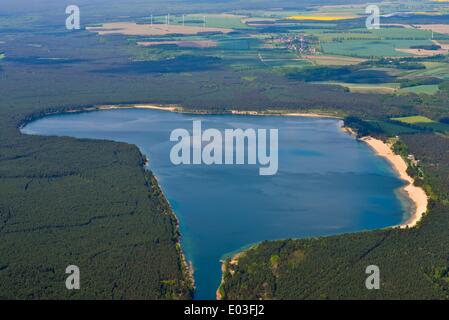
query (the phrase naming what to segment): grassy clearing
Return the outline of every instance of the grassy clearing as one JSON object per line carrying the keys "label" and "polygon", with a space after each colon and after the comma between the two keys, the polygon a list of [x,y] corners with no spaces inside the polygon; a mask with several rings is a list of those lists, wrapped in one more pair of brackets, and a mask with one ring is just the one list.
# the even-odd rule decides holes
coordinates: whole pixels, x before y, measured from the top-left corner
{"label": "grassy clearing", "polygon": [[342,87],[347,88],[350,92],[357,93],[372,93],[387,94],[391,94],[396,93],[399,88],[399,85],[395,83],[372,84],[355,84],[343,82],[315,82],[313,83],[329,84],[338,85]]}
{"label": "grassy clearing", "polygon": [[423,116],[411,116],[407,117],[403,117],[395,118],[390,119],[393,120],[409,124],[424,123],[431,123],[435,122],[431,119],[427,117]]}
{"label": "grassy clearing", "polygon": [[376,30],[371,30],[356,28],[352,29],[331,29],[327,30],[320,29],[310,30],[307,32],[315,35],[320,38],[320,41],[333,41],[337,40],[340,41],[347,40],[351,41],[358,40],[426,40],[431,40],[431,32],[426,30],[422,30],[407,28],[383,28]]}
{"label": "grassy clearing", "polygon": [[[204,22],[204,16],[206,20],[206,26],[214,28],[237,29],[250,29],[251,27],[241,21],[245,18],[245,16],[228,14],[191,14],[189,15],[185,15],[184,19],[186,26],[187,24],[191,25],[202,26]],[[173,19],[176,24],[182,24],[183,16],[175,16]]]}
{"label": "grassy clearing", "polygon": [[406,93],[425,94],[432,95],[438,92],[439,90],[439,86],[437,85],[420,85],[422,86],[418,86],[403,88],[398,91],[401,93]]}
{"label": "grassy clearing", "polygon": [[444,79],[449,79],[449,64],[440,62],[426,62],[422,63],[426,66],[426,69],[414,71],[404,76],[405,78],[424,77],[436,77]]}
{"label": "grassy clearing", "polygon": [[394,136],[402,134],[411,134],[419,132],[419,130],[396,124],[385,121],[376,121],[372,123],[376,123],[386,134],[390,136]]}
{"label": "grassy clearing", "polygon": [[397,92],[398,85],[393,83],[385,83],[387,84],[376,85],[362,84],[364,85],[356,84],[344,84],[344,86],[348,88],[350,92],[357,93],[374,93],[387,94],[391,94]]}
{"label": "grassy clearing", "polygon": [[321,55],[309,55],[303,57],[310,61],[315,65],[322,66],[322,65],[331,66],[353,65],[366,61],[366,59],[356,58],[343,56]]}
{"label": "grassy clearing", "polygon": [[391,28],[382,28],[378,30],[369,30],[359,28],[342,30],[335,29],[331,30],[323,29],[310,30],[307,32],[318,37],[321,42],[324,53],[337,55],[341,55],[359,57],[390,57],[413,56],[413,54],[405,52],[399,52],[395,49],[410,49],[410,47],[420,45],[432,45],[431,36],[431,32],[426,30],[422,30],[407,28],[400,28],[395,27]]}
{"label": "grassy clearing", "polygon": [[411,46],[424,45],[430,45],[433,43],[429,40],[345,40],[341,41],[323,42],[322,46],[324,53],[328,54],[343,55],[357,57],[402,57],[411,56],[413,55],[403,52],[397,51],[396,48],[410,48]]}
{"label": "grassy clearing", "polygon": [[258,79],[257,78],[256,76],[243,76],[245,77],[240,78],[245,81],[252,82]]}

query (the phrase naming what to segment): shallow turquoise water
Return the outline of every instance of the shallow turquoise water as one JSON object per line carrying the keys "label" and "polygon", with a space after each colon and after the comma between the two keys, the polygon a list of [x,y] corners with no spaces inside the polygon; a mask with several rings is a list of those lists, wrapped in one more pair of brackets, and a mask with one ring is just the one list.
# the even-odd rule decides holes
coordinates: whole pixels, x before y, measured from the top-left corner
{"label": "shallow turquoise water", "polygon": [[[149,167],[156,175],[165,194],[181,222],[182,242],[187,258],[193,262],[197,289],[195,295],[196,299],[213,299],[220,282],[220,258],[247,245],[265,240],[335,234],[393,226],[402,222],[408,215],[410,203],[399,194],[398,190],[403,184],[384,159],[377,157],[365,143],[359,142],[339,129],[341,122],[337,120],[290,117],[267,117],[224,115],[189,115],[153,110],[123,109],[51,116],[29,123],[22,131],[29,134],[53,135],[115,140],[136,144],[150,159]],[[273,176],[260,176],[258,166],[243,165],[221,166],[191,165],[173,166],[169,157],[171,147],[176,143],[169,141],[170,132],[177,127],[192,130],[192,120],[202,120],[204,128],[215,128],[222,130],[232,128],[273,128],[279,130],[279,172]]]}

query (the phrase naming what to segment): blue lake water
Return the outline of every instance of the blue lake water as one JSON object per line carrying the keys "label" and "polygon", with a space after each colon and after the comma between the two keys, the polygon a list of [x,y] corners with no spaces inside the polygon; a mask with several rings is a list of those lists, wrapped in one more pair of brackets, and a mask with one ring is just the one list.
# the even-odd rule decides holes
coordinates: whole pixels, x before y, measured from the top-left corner
{"label": "blue lake water", "polygon": [[[398,191],[403,184],[386,161],[375,155],[368,145],[341,131],[342,122],[338,120],[267,116],[209,115],[188,115],[155,110],[122,109],[50,116],[34,121],[22,129],[23,133],[113,140],[136,144],[149,159],[149,167],[155,174],[167,198],[180,221],[183,248],[188,260],[194,263],[196,287],[195,299],[214,299],[221,278],[220,259],[225,255],[262,240],[305,237],[335,234],[380,228],[400,224],[409,216],[411,203]],[[171,130],[178,128],[192,129],[192,120],[202,120],[203,129],[262,128],[279,130],[279,172],[273,176],[259,176],[259,166],[249,165],[228,165],[218,166],[196,165],[173,165],[170,160],[170,151],[175,142],[169,142]]]}

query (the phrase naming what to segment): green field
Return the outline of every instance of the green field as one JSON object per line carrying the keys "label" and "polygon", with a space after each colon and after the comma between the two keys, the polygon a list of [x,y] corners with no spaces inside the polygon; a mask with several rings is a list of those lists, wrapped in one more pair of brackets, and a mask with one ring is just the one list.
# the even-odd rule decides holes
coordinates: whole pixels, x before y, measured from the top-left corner
{"label": "green field", "polygon": [[386,133],[390,136],[396,136],[404,134],[414,134],[420,132],[417,129],[404,126],[389,122],[385,121],[376,121],[375,123]]}
{"label": "green field", "polygon": [[406,49],[418,45],[430,45],[433,43],[429,40],[342,40],[344,41],[322,42],[323,51],[328,54],[345,55],[359,57],[401,57],[412,56],[409,54],[395,50],[397,49]]}
{"label": "green field", "polygon": [[350,92],[359,93],[373,93],[390,94],[395,93],[398,89],[400,85],[393,83],[371,84],[357,84],[338,82],[318,82],[324,84],[331,84],[338,85],[342,87],[347,88]]}
{"label": "green field", "polygon": [[449,63],[435,62],[426,62],[422,63],[426,66],[426,69],[410,72],[404,75],[404,78],[431,77],[438,77],[444,79],[449,80]]}
{"label": "green field", "polygon": [[434,122],[433,120],[424,116],[408,116],[410,117],[392,118],[392,120],[410,124],[423,123],[430,123]]}
{"label": "green field", "polygon": [[349,28],[345,30],[335,30],[335,28],[310,30],[310,33],[317,35],[321,41],[348,40],[346,41],[361,40],[431,40],[431,32],[429,31],[409,28],[395,27],[390,27],[388,28],[384,28],[371,30],[356,28]]}
{"label": "green field", "polygon": [[[271,26],[249,27],[241,21],[246,18],[257,19],[277,19],[299,13],[280,11],[259,11],[255,10],[228,14],[189,14],[184,17],[186,25],[202,25],[205,15],[208,26],[239,29],[237,34],[207,34],[191,36],[172,35],[159,37],[128,37],[129,43],[128,48],[136,61],[166,61],[172,59],[181,59],[185,56],[218,57],[222,64],[236,71],[264,70],[285,75],[312,66],[341,66],[362,64],[371,58],[373,62],[388,57],[398,60],[414,56],[396,49],[405,49],[415,46],[432,45],[431,32],[412,28],[388,27],[377,30],[367,30],[359,27],[335,28],[336,24],[310,23],[286,23],[276,22]],[[440,60],[420,59],[424,62],[404,62],[417,65],[422,64],[423,68],[402,68],[400,63],[391,65],[369,66],[365,70],[352,77],[354,83],[340,79],[329,79],[325,77],[315,80],[325,82],[333,81],[355,93],[408,94],[427,94],[432,95],[438,93],[438,87],[433,84],[423,83],[398,90],[398,84],[404,79],[435,77],[448,80],[449,62]],[[213,40],[218,46],[203,49],[161,45],[145,48],[134,45],[139,41],[200,41]],[[284,39],[296,36],[309,36],[317,52],[302,54],[293,48],[293,42]],[[182,15],[171,15],[171,24],[181,24],[183,20]],[[153,21],[164,22],[165,16],[156,16]],[[377,82],[373,84],[373,77],[377,77]],[[106,41],[110,41],[110,37],[104,37]],[[363,72],[364,80],[359,78]],[[367,76],[366,71],[372,74]]]}
{"label": "green field", "polygon": [[[205,14],[188,14],[184,16],[184,21],[186,26],[192,25],[193,26],[202,26],[204,23],[204,17],[205,19],[207,27],[219,28],[234,29],[252,29],[241,21],[245,16],[218,14],[203,13]],[[182,15],[171,16],[171,23],[176,24],[182,24],[183,20]],[[164,16],[160,17],[157,17],[158,21],[163,22],[165,18]]]}
{"label": "green field", "polygon": [[420,85],[422,86],[418,86],[403,88],[402,87],[399,91],[403,93],[407,93],[424,94],[432,95],[438,92],[439,90],[439,86],[437,85]]}

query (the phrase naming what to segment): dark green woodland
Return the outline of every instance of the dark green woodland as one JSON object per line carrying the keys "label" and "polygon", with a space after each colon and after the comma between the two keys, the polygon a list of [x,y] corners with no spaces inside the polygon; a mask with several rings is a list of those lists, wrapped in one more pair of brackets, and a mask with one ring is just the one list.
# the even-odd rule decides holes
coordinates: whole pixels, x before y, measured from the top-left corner
{"label": "dark green woodland", "polygon": [[[152,173],[144,168],[145,159],[136,146],[116,142],[23,135],[19,128],[28,121],[52,113],[80,110],[99,105],[148,103],[179,106],[194,112],[226,113],[233,109],[286,112],[319,112],[340,117],[360,134],[381,137],[399,136],[398,153],[415,155],[421,162],[409,171],[431,196],[430,211],[417,228],[406,230],[390,229],[313,239],[264,242],[245,252],[235,266],[228,263],[221,292],[224,299],[399,299],[449,299],[449,80],[443,76],[434,75],[403,80],[396,71],[422,71],[424,64],[436,63],[446,67],[449,62],[447,55],[413,60],[397,57],[388,60],[375,56],[355,67],[320,67],[281,65],[269,65],[258,58],[257,53],[271,54],[254,35],[259,31],[236,30],[239,40],[234,43],[220,35],[210,35],[221,45],[217,48],[188,50],[174,46],[146,48],[136,46],[137,37],[115,36],[102,37],[85,30],[69,32],[64,28],[64,6],[31,5],[32,12],[20,12],[11,3],[0,18],[0,299],[191,299],[194,294],[193,284],[183,259],[177,220]],[[130,15],[141,23],[150,11],[156,14],[208,11],[219,12],[243,7],[247,10],[261,10],[272,4],[267,1],[243,1],[197,4],[186,1],[155,1],[151,6],[138,0],[133,8],[119,0],[110,8],[104,0],[97,6],[82,1],[89,9],[82,22],[91,25]],[[324,83],[328,79],[359,84],[393,82],[404,88],[429,85],[436,86],[436,94],[386,94],[354,92],[343,86]],[[66,266],[73,263],[81,268],[83,291],[67,291],[64,285]],[[381,267],[382,291],[367,291],[364,284],[366,266],[373,264]],[[260,32],[282,35],[292,30],[309,30],[314,26],[264,26]],[[391,119],[418,115],[435,120],[430,123],[408,123]],[[359,28],[364,21],[336,23],[336,29]],[[371,70],[365,71],[369,68],[396,68],[394,74]],[[297,1],[279,1],[288,9],[297,6]],[[291,54],[286,49],[275,49],[275,56]],[[428,21],[429,17],[416,16],[416,22]],[[402,23],[404,18],[398,16],[390,22]],[[307,0],[304,5],[317,4],[312,0]],[[343,1],[327,1],[331,3],[347,3]]]}

